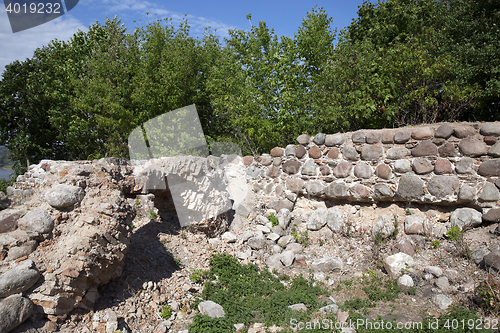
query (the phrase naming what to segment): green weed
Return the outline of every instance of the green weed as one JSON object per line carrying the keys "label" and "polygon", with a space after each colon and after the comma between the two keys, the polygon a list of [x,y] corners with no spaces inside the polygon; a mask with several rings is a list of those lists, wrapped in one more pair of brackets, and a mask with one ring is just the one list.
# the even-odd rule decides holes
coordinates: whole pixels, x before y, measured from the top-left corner
{"label": "green weed", "polygon": [[274,214],[274,212],[271,212],[269,216],[268,215],[268,220],[271,222],[273,227],[275,227],[279,224],[279,220],[278,219]]}
{"label": "green weed", "polygon": [[171,317],[172,313],[172,309],[167,305],[166,304],[163,308],[163,310],[161,314],[160,315],[161,317],[165,319],[169,319]]}

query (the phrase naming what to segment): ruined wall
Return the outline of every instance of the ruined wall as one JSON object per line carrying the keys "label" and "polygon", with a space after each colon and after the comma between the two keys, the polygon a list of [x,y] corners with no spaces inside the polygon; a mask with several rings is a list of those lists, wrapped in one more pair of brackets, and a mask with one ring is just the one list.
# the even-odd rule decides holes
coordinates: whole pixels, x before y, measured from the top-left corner
{"label": "ruined wall", "polygon": [[243,160],[255,191],[260,191],[280,199],[270,203],[270,207],[291,209],[295,194],[326,199],[362,202],[398,201],[402,202],[465,206],[486,209],[498,206],[500,179],[500,141],[500,123],[444,123],[440,124],[394,129],[370,130],[334,134],[300,135],[297,139],[297,144],[273,148],[271,152],[257,157],[245,156]]}

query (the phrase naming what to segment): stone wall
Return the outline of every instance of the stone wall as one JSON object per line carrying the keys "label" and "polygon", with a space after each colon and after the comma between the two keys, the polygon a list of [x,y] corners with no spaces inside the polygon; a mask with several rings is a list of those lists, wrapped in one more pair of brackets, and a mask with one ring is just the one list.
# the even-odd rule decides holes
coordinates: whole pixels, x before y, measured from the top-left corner
{"label": "stone wall", "polygon": [[328,134],[321,133],[314,136],[300,135],[297,139],[297,144],[291,144],[284,148],[278,147],[272,149],[270,153],[256,157],[246,156],[243,160],[255,191],[261,191],[278,199],[269,203],[270,208],[292,208],[297,195],[301,195],[331,200],[344,200],[356,202],[366,202],[397,201],[411,203],[426,203],[440,205],[453,205],[487,209],[497,207],[499,199],[500,175],[500,123],[442,123],[411,128],[364,130],[346,133]]}

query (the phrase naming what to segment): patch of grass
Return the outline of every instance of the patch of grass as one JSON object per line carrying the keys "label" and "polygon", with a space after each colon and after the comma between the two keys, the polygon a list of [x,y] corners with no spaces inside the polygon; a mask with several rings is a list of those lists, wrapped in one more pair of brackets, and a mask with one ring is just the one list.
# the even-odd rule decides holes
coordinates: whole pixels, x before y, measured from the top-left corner
{"label": "patch of grass", "polygon": [[141,203],[139,199],[136,199],[134,204],[136,207],[140,207],[141,205]]}
{"label": "patch of grass", "polygon": [[202,283],[206,277],[206,272],[200,269],[191,269],[192,271],[192,273],[189,278],[194,283]]}
{"label": "patch of grass", "polygon": [[431,244],[431,246],[435,249],[440,248],[441,246],[441,244],[439,240],[433,240]]}
{"label": "patch of grass", "polygon": [[271,222],[273,227],[275,227],[279,224],[279,220],[278,219],[274,214],[274,212],[271,212],[269,216],[268,215],[268,220]]}
{"label": "patch of grass", "polygon": [[160,314],[161,317],[165,319],[169,319],[171,317],[172,313],[172,309],[167,305],[166,304],[163,308],[163,310]]}
{"label": "patch of grass", "polygon": [[446,234],[451,242],[452,241],[459,255],[469,260],[472,260],[472,252],[466,243],[464,239],[464,236],[462,230],[458,227],[457,226],[450,228],[446,233]]}
{"label": "patch of grass", "polygon": [[296,242],[301,244],[305,247],[308,247],[309,243],[309,236],[307,231],[302,232],[298,233],[294,225],[292,228],[291,233],[291,234],[294,238]]}
{"label": "patch of grass", "polygon": [[[201,299],[214,301],[223,307],[226,315],[223,323],[219,321],[215,322],[198,314],[194,318],[193,326],[189,326],[189,332],[215,332],[212,328],[216,326],[220,329],[216,332],[222,332],[237,323],[244,323],[247,328],[255,322],[262,322],[268,326],[275,325],[286,327],[292,318],[305,321],[310,320],[311,315],[327,303],[318,300],[321,295],[327,296],[328,292],[321,283],[314,281],[312,273],[307,279],[301,275],[291,278],[282,274],[275,275],[267,269],[260,270],[256,265],[251,263],[243,265],[235,258],[226,254],[213,254],[209,262],[210,269],[204,273],[206,277]],[[287,306],[303,302],[308,310],[304,312],[294,312]],[[199,300],[192,305],[197,306]]]}
{"label": "patch of grass", "polygon": [[150,210],[148,216],[149,219],[152,220],[156,220],[158,217],[157,213],[153,210]]}
{"label": "patch of grass", "polygon": [[480,282],[477,291],[477,295],[481,306],[487,314],[490,314],[496,316],[500,316],[500,285],[495,281],[490,273],[487,279]]}
{"label": "patch of grass", "polygon": [[345,311],[346,310],[359,310],[367,308],[372,308],[376,306],[377,305],[369,300],[368,300],[357,297],[353,300],[346,300],[341,308]]}
{"label": "patch of grass", "polygon": [[375,301],[392,301],[398,298],[401,291],[401,289],[398,285],[396,280],[389,279],[384,282],[381,277],[377,276],[377,274],[373,272],[372,274],[366,274],[363,283],[365,286],[362,288],[368,296],[370,300]]}

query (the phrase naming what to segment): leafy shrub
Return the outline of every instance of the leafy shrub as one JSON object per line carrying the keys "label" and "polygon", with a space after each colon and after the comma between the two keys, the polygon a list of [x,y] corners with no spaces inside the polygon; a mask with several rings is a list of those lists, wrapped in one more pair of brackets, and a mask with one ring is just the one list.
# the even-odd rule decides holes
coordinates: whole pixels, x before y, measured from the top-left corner
{"label": "leafy shrub", "polygon": [[276,227],[277,226],[279,222],[278,218],[274,215],[274,211],[273,213],[272,211],[268,217],[268,220],[271,222],[273,227]]}
{"label": "leafy shrub", "polygon": [[172,309],[167,305],[165,305],[161,314],[160,315],[161,317],[165,319],[169,319],[171,317],[172,313]]}

